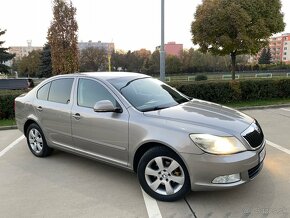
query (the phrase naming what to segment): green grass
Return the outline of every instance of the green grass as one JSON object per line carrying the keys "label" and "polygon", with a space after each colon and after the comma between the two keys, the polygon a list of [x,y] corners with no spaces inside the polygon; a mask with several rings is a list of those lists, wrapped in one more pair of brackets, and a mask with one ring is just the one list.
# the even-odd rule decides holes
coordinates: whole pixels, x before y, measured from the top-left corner
{"label": "green grass", "polygon": [[235,108],[247,107],[256,106],[262,106],[275,105],[290,104],[290,98],[286,98],[288,99],[278,99],[260,100],[245,101],[241,102],[231,103],[224,104],[224,105]]}
{"label": "green grass", "polygon": [[13,119],[9,120],[11,119],[8,120],[7,119],[3,120],[0,120],[0,126],[9,126],[16,125],[16,121]]}

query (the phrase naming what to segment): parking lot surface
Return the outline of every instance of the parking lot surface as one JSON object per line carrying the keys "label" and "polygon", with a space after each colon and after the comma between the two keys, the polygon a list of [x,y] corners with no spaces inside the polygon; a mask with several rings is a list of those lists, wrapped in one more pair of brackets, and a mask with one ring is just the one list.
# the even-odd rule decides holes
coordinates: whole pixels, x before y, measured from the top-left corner
{"label": "parking lot surface", "polygon": [[21,133],[17,130],[10,130],[0,131],[0,217],[139,217],[174,217],[178,218],[189,217],[208,218],[225,217],[242,218],[251,217],[279,217],[283,218],[290,217],[290,108],[279,108],[277,109],[251,110],[244,112],[258,120],[262,127],[267,140],[267,154],[262,172],[254,181],[238,188],[223,191],[199,192],[192,192],[184,199],[173,203],[157,202],[142,192],[135,174],[98,162],[59,151],[55,151],[49,158],[35,158],[28,149],[25,139],[21,138]]}

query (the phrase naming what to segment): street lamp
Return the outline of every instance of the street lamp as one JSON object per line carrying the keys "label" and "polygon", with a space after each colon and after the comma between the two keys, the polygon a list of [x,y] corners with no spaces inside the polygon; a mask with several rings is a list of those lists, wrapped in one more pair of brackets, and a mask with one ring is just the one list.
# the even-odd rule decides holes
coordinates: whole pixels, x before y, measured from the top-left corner
{"label": "street lamp", "polygon": [[160,55],[160,80],[164,82],[165,80],[165,59],[164,42],[164,0],[161,0],[161,38]]}

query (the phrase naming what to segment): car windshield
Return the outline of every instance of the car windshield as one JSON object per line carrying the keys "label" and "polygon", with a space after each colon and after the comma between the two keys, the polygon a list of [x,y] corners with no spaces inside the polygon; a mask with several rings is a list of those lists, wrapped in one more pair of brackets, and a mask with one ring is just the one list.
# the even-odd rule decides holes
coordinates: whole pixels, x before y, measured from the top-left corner
{"label": "car windshield", "polygon": [[184,95],[175,90],[169,86],[156,79],[148,78],[141,78],[130,80],[116,80],[110,81],[113,86],[118,89],[123,96],[137,109],[140,111],[145,112],[149,111],[158,110],[171,107],[191,100]]}

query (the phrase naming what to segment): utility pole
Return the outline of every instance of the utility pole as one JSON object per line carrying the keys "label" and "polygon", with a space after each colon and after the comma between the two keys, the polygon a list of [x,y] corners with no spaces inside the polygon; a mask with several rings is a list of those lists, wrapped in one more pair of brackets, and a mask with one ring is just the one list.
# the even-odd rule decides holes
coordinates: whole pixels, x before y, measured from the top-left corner
{"label": "utility pole", "polygon": [[112,53],[111,48],[111,43],[109,43],[108,50],[108,71],[111,72],[111,51]]}
{"label": "utility pole", "polygon": [[165,80],[165,59],[164,42],[164,0],[161,0],[161,38],[160,55],[160,80],[164,82]]}

